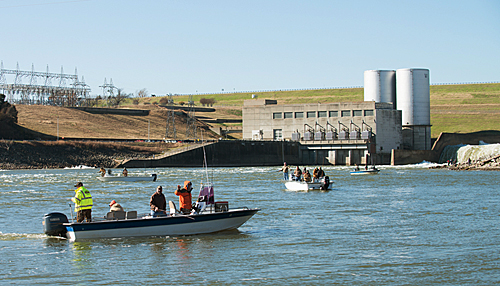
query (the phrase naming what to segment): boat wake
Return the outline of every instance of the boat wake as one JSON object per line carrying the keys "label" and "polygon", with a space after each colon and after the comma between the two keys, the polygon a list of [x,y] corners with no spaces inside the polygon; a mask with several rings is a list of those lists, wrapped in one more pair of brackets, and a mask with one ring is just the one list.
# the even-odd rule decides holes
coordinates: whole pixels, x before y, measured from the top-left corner
{"label": "boat wake", "polygon": [[97,168],[83,165],[77,165],[79,166],[66,167],[63,169],[95,169]]}
{"label": "boat wake", "polygon": [[42,239],[47,237],[45,234],[41,233],[34,234],[24,233],[4,233],[0,232],[0,241],[12,241],[26,239]]}

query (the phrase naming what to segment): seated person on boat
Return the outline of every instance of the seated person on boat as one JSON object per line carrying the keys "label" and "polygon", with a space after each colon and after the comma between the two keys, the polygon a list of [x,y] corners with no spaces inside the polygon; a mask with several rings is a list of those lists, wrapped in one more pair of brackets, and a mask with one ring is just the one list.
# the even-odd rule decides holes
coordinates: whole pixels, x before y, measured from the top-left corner
{"label": "seated person on boat", "polygon": [[309,172],[310,171],[306,171],[304,174],[304,182],[311,182],[311,176]]}
{"label": "seated person on boat", "polygon": [[294,172],[294,179],[295,181],[299,181],[301,180],[302,172],[299,167],[300,166],[297,166],[295,171]]}
{"label": "seated person on boat", "polygon": [[114,200],[112,200],[109,205],[110,207],[109,213],[110,212],[115,212],[119,211],[122,212],[124,211],[123,207]]}
{"label": "seated person on boat", "polygon": [[158,186],[155,193],[151,196],[150,203],[151,212],[151,216],[155,217],[159,216],[167,214],[166,213],[166,200],[164,195],[162,192],[162,186]]}

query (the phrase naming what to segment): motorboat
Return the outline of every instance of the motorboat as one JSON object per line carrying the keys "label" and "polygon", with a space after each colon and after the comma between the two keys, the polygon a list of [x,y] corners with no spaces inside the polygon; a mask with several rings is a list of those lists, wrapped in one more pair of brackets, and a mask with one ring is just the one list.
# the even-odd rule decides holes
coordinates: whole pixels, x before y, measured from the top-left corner
{"label": "motorboat", "polygon": [[317,180],[314,180],[310,182],[290,180],[285,182],[285,186],[288,190],[297,191],[321,190],[326,190],[330,189],[331,182],[330,181],[328,175]]}
{"label": "motorboat", "polygon": [[156,181],[157,179],[157,174],[152,174],[149,176],[130,176],[110,175],[107,174],[104,176],[97,177],[100,181],[105,182],[121,181],[126,182],[149,181]]}
{"label": "motorboat", "polygon": [[352,175],[372,175],[377,174],[381,171],[380,170],[374,167],[373,167],[369,169],[355,169],[349,173]]}
{"label": "motorboat", "polygon": [[43,222],[45,235],[67,238],[70,242],[88,239],[115,238],[155,236],[171,236],[204,234],[236,229],[242,225],[261,209],[244,207],[230,209],[228,202],[214,202],[213,186],[204,186],[200,191],[200,195],[191,213],[186,215],[179,212],[173,202],[169,201],[170,212],[162,216],[153,217],[149,214],[138,216],[136,211],[107,213],[103,218],[93,218],[92,222],[81,222],[69,221],[65,214],[57,212],[46,214]]}
{"label": "motorboat", "polygon": [[[210,183],[202,184],[197,201],[193,206],[191,213],[185,214],[178,211],[173,202],[169,200],[169,212],[165,211],[165,215],[160,216],[142,215],[137,216],[137,211],[121,212],[109,212],[102,218],[93,218],[91,222],[75,222],[71,214],[71,223],[65,214],[57,212],[46,214],[43,221],[45,235],[63,237],[73,241],[89,239],[158,236],[172,236],[204,234],[236,229],[246,222],[261,209],[255,208],[251,209],[246,207],[230,208],[227,201],[214,202],[214,186]],[[206,155],[204,155],[204,166],[207,166]],[[206,173],[208,183],[208,169]],[[123,178],[134,178],[132,177],[119,177]],[[110,176],[99,177],[105,178]]]}

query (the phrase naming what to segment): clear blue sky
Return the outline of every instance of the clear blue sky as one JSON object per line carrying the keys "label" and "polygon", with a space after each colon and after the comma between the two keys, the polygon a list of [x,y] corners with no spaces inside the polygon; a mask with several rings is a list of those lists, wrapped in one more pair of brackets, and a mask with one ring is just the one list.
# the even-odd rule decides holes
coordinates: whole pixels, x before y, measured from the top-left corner
{"label": "clear blue sky", "polygon": [[153,94],[179,93],[205,93],[225,91],[246,91],[357,86],[363,86],[363,71],[373,69],[430,68],[431,83],[447,83],[500,81],[500,0],[454,1],[425,0],[357,1],[317,0],[254,0],[250,1],[228,0],[90,0],[86,1],[42,0],[0,0],[0,57],[6,69],[15,69],[18,62],[21,70],[30,70],[33,63],[36,71],[45,71],[48,64],[50,72],[59,73],[63,65],[65,73],[74,74],[75,68],[92,90],[91,94],[100,94],[104,79],[113,80],[114,85],[131,94],[143,88]]}

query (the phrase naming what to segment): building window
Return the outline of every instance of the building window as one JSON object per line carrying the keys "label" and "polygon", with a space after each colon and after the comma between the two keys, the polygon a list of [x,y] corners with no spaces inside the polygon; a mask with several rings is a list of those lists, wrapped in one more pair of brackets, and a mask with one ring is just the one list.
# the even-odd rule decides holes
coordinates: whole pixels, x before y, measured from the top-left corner
{"label": "building window", "polygon": [[318,111],[318,115],[319,119],[321,117],[327,117],[327,111]]}
{"label": "building window", "polygon": [[338,111],[329,111],[329,117],[338,117]]}
{"label": "building window", "polygon": [[307,114],[307,118],[315,118],[316,116],[316,112],[314,111],[308,111]]}
{"label": "building window", "polygon": [[282,113],[280,112],[278,113],[273,113],[273,119],[282,119]]}
{"label": "building window", "polygon": [[282,140],[283,138],[282,133],[282,129],[274,129],[273,132],[273,139],[276,140]]}
{"label": "building window", "polygon": [[353,110],[353,116],[362,116],[362,110]]}
{"label": "building window", "polygon": [[342,110],[341,113],[341,117],[350,117],[351,115],[351,111],[349,110]]}
{"label": "building window", "polygon": [[287,119],[293,118],[293,112],[284,112],[284,118]]}
{"label": "building window", "polygon": [[295,112],[295,118],[303,118],[304,116],[303,112]]}
{"label": "building window", "polygon": [[373,116],[374,114],[373,110],[364,110],[364,116]]}

